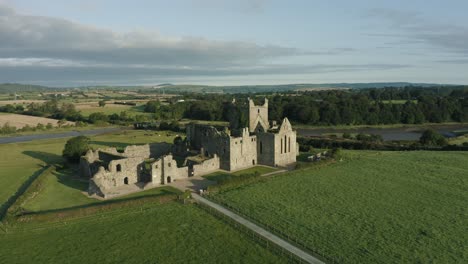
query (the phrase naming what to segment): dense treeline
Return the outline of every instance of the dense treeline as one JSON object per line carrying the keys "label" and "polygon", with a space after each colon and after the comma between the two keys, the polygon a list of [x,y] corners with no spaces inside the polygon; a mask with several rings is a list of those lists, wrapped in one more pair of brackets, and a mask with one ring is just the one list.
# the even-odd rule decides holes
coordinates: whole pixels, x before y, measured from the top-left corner
{"label": "dense treeline", "polygon": [[449,122],[463,122],[468,121],[468,98],[449,96],[422,95],[415,98],[407,99],[403,102],[395,102],[379,99],[373,99],[368,95],[364,93],[327,92],[312,94],[305,94],[301,96],[291,97],[275,96],[271,97],[270,118],[277,120],[283,117],[287,117],[291,120],[299,123],[315,125],[360,125],[364,124],[369,125],[402,123],[407,124],[418,124],[428,122],[434,123]]}
{"label": "dense treeline", "polygon": [[[399,89],[395,88],[351,90],[352,91],[340,90],[283,94],[273,94],[265,96],[269,99],[269,115],[270,119],[279,121],[285,117],[296,123],[315,125],[362,125],[395,124],[400,123],[409,124],[453,122],[468,122],[468,89],[453,89],[440,92],[440,88],[420,88],[408,87]],[[246,95],[238,95],[234,96],[238,101],[234,104],[230,103],[233,97],[225,95],[192,95],[192,100],[168,105],[161,105],[158,101],[148,102],[144,111],[154,113],[161,119],[179,119],[184,118],[204,120],[219,120],[228,121],[236,127],[245,123],[246,117]],[[256,103],[262,103],[261,99]]]}

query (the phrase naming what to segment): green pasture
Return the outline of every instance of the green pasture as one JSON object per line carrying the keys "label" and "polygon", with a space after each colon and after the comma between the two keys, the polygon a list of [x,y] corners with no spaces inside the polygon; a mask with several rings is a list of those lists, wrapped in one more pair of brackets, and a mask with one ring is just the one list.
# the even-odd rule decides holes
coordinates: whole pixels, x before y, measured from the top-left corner
{"label": "green pasture", "polygon": [[143,111],[143,105],[136,106],[124,105],[118,105],[110,103],[107,103],[104,107],[94,106],[89,106],[85,108],[82,108],[78,109],[81,113],[83,116],[87,117],[91,114],[93,113],[100,112],[106,114],[106,115],[119,114],[119,115],[124,111],[126,112],[128,116],[143,115],[151,116],[151,113],[147,113]]}
{"label": "green pasture", "polygon": [[128,207],[117,210],[107,211],[83,218],[61,222],[40,224],[32,222],[21,224],[9,229],[7,233],[0,232],[0,254],[2,258],[0,262],[9,263],[287,263],[289,259],[279,257],[229,225],[194,205],[170,202],[165,204],[148,203],[137,207]]}
{"label": "green pasture", "polygon": [[213,199],[226,204],[240,211],[261,223],[282,232],[292,240],[296,240],[310,249],[326,257],[328,262],[349,263],[462,263],[468,258],[467,240],[468,212],[467,208],[468,194],[468,152],[436,152],[422,151],[400,152],[344,151],[344,161],[278,175],[272,179],[214,194]]}
{"label": "green pasture", "polygon": [[203,177],[209,180],[215,181],[217,182],[244,174],[257,174],[261,175],[272,172],[277,170],[276,168],[261,166],[257,166],[250,168],[242,170],[241,170],[231,173],[221,171],[212,173],[204,176]]}

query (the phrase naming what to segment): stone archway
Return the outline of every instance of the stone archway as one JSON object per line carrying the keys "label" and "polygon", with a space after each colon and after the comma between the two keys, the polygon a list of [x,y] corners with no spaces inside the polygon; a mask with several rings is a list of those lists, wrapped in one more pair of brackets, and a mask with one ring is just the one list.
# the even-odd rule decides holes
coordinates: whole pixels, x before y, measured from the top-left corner
{"label": "stone archway", "polygon": [[124,184],[126,185],[130,184],[128,182],[128,177],[125,177],[124,180]]}
{"label": "stone archway", "polygon": [[167,176],[166,182],[169,183],[171,183],[171,179],[172,180],[170,176]]}

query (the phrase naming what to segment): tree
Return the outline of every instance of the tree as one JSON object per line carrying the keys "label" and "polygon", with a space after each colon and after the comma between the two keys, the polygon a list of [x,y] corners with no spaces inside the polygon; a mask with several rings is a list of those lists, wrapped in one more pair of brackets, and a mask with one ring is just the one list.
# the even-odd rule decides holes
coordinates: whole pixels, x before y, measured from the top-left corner
{"label": "tree", "polygon": [[106,101],[104,100],[102,100],[98,102],[99,106],[100,107],[104,107],[106,105]]}
{"label": "tree", "polygon": [[72,163],[78,163],[80,159],[80,157],[84,155],[89,149],[89,144],[90,138],[89,138],[85,136],[78,136],[70,139],[66,142],[62,155],[65,159]]}
{"label": "tree", "polygon": [[99,123],[103,123],[108,121],[108,116],[101,112],[97,112],[90,114],[90,116],[88,118],[89,122],[93,123],[94,124]]}
{"label": "tree", "polygon": [[420,143],[424,145],[431,146],[442,146],[447,145],[448,142],[447,141],[445,137],[444,137],[433,129],[428,129],[426,130],[425,130],[420,138]]}

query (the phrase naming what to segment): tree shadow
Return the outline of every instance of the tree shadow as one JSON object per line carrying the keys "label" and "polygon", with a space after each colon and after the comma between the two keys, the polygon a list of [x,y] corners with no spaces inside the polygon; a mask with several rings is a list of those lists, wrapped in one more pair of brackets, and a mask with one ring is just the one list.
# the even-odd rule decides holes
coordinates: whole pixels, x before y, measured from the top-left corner
{"label": "tree shadow", "polygon": [[56,164],[62,162],[63,160],[62,156],[56,154],[40,151],[23,151],[22,153],[31,157],[39,160],[47,164]]}
{"label": "tree shadow", "polygon": [[153,194],[149,194],[136,196],[135,194],[131,194],[127,196],[118,197],[107,200],[97,201],[86,204],[68,207],[66,208],[62,208],[45,210],[33,212],[26,212],[22,215],[33,214],[38,215],[50,213],[60,212],[65,213],[68,211],[73,211],[79,209],[91,208],[95,207],[97,208],[102,207],[108,205],[119,204],[123,204],[134,201],[143,200],[149,198],[161,197],[171,195],[176,195],[179,193],[166,189],[162,189],[160,193]]}
{"label": "tree shadow", "polygon": [[75,168],[62,169],[58,169],[52,172],[52,173],[56,178],[58,182],[68,187],[81,191],[87,191],[89,183],[90,182],[86,179],[79,177],[78,174],[77,168],[73,167]]}
{"label": "tree shadow", "polygon": [[134,144],[118,142],[114,142],[100,141],[90,141],[89,143],[93,145],[96,145],[108,147],[114,147],[118,149],[123,149],[126,147],[130,145],[143,145],[141,144]]}

